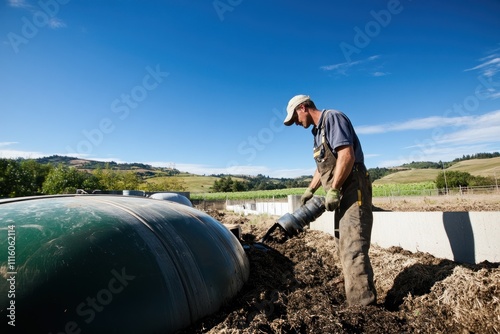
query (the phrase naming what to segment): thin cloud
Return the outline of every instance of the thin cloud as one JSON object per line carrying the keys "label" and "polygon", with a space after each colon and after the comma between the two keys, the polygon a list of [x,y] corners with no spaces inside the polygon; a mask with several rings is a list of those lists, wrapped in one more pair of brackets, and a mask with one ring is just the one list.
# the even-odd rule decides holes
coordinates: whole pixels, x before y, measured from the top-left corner
{"label": "thin cloud", "polygon": [[360,61],[356,61],[354,62],[347,62],[330,65],[321,66],[320,68],[323,70],[328,71],[336,71],[342,74],[346,74],[344,73],[350,68],[357,65],[363,63]]}
{"label": "thin cloud", "polygon": [[[416,130],[423,128],[441,128],[442,131],[440,135],[404,148],[404,152],[412,152],[408,155],[402,155],[400,159],[383,161],[379,163],[379,167],[385,167],[396,166],[413,161],[450,161],[462,155],[474,152],[489,152],[497,150],[500,140],[500,110],[477,116],[450,118],[428,118],[421,122],[418,120],[399,124],[391,129],[404,128]],[[420,124],[420,128],[415,128],[410,125]],[[428,122],[429,119],[434,119],[434,121]]]}
{"label": "thin cloud", "polygon": [[18,142],[0,142],[0,147],[8,146],[16,144],[18,144]]}
{"label": "thin cloud", "polygon": [[500,47],[499,49],[493,50],[491,54],[479,60],[480,64],[474,67],[464,70],[467,71],[474,71],[479,72],[482,77],[482,80],[486,81],[487,87],[482,87],[481,95],[487,98],[491,99],[495,99],[500,98],[500,90],[497,89],[500,85],[497,79],[495,82],[494,77],[500,73]]}
{"label": "thin cloud", "polygon": [[398,159],[385,160],[378,163],[378,167],[389,167],[400,166],[406,163],[410,163],[414,161],[432,161],[436,162],[441,161],[451,161],[463,155],[471,154],[471,152],[488,152],[497,151],[499,150],[488,144],[481,144],[473,145],[465,144],[467,145],[451,146],[435,146],[418,151],[418,154],[412,154],[409,156],[402,156]]}
{"label": "thin cloud", "polygon": [[27,4],[26,1],[22,0],[8,0],[8,4],[10,7],[21,8],[26,8],[31,6]]}
{"label": "thin cloud", "polygon": [[[8,0],[8,4],[10,7],[19,8],[23,8],[25,9],[32,14],[35,14],[41,12],[45,12],[43,13],[47,15],[50,14],[46,12],[40,7],[36,6],[29,3],[25,0]],[[57,29],[64,28],[68,25],[62,20],[56,17],[50,17],[49,21],[47,22],[47,26],[51,29]],[[52,16],[52,13],[51,15],[48,16]]]}
{"label": "thin cloud", "polygon": [[492,77],[498,73],[500,72],[500,54],[496,53],[491,55],[490,55],[479,60],[482,62],[482,63],[472,68],[464,70],[467,71],[472,71],[476,70],[481,71],[482,74],[487,77]]}
{"label": "thin cloud", "polygon": [[378,55],[374,55],[365,59],[351,62],[347,62],[328,65],[321,66],[320,69],[324,70],[325,71],[333,71],[338,74],[347,75],[347,72],[353,68],[379,59],[381,57]]}
{"label": "thin cloud", "polygon": [[40,152],[32,151],[8,150],[4,150],[0,149],[0,158],[7,159],[16,159],[20,158],[31,159],[35,159],[43,157],[48,155],[45,155]]}
{"label": "thin cloud", "polygon": [[462,126],[468,124],[473,117],[472,116],[454,117],[449,118],[437,116],[426,117],[426,118],[407,120],[409,121],[398,123],[392,123],[376,125],[359,126],[355,128],[358,134],[376,134],[392,132],[415,130],[423,130],[446,126]]}
{"label": "thin cloud", "polygon": [[66,27],[66,25],[63,21],[59,19],[54,17],[55,18],[51,18],[48,24],[49,27],[53,29],[57,29]]}
{"label": "thin cloud", "polygon": [[377,77],[385,76],[391,74],[388,72],[382,72],[379,71],[372,73],[372,76]]}

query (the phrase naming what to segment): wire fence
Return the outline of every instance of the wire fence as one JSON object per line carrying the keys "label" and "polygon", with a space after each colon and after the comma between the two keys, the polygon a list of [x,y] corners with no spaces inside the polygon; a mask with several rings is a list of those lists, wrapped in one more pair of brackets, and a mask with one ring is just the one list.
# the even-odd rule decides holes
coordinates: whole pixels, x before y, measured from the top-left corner
{"label": "wire fence", "polygon": [[452,195],[477,195],[500,194],[499,185],[491,185],[489,186],[459,187],[455,188],[444,188],[424,189],[415,187],[415,188],[404,186],[399,187],[395,186],[391,188],[373,187],[373,197],[387,197],[410,196],[429,196]]}

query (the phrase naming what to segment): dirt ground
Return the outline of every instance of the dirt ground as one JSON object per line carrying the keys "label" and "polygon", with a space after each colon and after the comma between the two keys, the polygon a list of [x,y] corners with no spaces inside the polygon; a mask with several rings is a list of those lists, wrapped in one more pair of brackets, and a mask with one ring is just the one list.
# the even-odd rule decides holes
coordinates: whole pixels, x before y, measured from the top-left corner
{"label": "dirt ground", "polygon": [[[298,236],[288,240],[277,230],[265,245],[258,242],[275,222],[278,217],[264,216],[242,216],[224,211],[207,212],[223,223],[240,225],[242,230],[242,243],[250,261],[250,277],[238,295],[221,308],[217,313],[205,318],[181,333],[500,333],[500,263],[463,264],[444,259],[436,258],[426,253],[412,253],[396,247],[385,249],[375,246],[370,249],[370,256],[374,270],[378,299],[377,306],[359,307],[348,307],[345,301],[342,271],[336,254],[334,238],[320,231],[307,230]],[[442,196],[438,198],[396,198],[374,199],[375,210],[408,211],[500,211],[500,196],[469,196],[459,198]]]}

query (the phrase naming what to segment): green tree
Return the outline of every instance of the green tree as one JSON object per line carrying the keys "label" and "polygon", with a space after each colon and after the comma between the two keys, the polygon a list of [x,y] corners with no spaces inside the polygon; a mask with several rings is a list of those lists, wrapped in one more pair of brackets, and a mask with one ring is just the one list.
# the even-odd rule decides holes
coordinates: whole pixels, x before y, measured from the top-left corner
{"label": "green tree", "polygon": [[102,190],[102,186],[101,185],[100,180],[97,176],[92,173],[85,173],[85,179],[83,182],[82,188],[90,192],[94,190]]}
{"label": "green tree", "polygon": [[16,161],[9,159],[0,159],[0,197],[14,197],[19,196],[17,186],[20,176],[20,169],[19,165]]}
{"label": "green tree", "polygon": [[229,176],[229,177],[222,176],[219,180],[215,180],[212,189],[213,192],[231,192],[232,190],[233,179]]}
{"label": "green tree", "polygon": [[122,190],[124,189],[128,189],[133,190],[138,189],[139,185],[141,181],[139,177],[135,171],[127,171],[121,175],[122,183]]}
{"label": "green tree", "polygon": [[440,172],[436,178],[436,188],[448,188],[465,187],[469,186],[469,182],[472,177],[470,173],[458,171],[444,171]]}
{"label": "green tree", "polygon": [[469,181],[469,186],[486,186],[495,185],[495,179],[492,177],[474,176],[473,175]]}
{"label": "green tree", "polygon": [[106,168],[102,169],[99,167],[94,170],[92,174],[99,180],[100,190],[123,190],[122,186],[124,186],[122,182],[121,177],[118,172],[110,168],[109,164],[106,164]]}
{"label": "green tree", "polygon": [[51,169],[48,174],[44,182],[42,187],[43,193],[48,194],[76,193],[76,189],[84,188],[83,187],[86,177],[85,173],[79,171],[73,167],[69,167],[59,164],[58,166]]}
{"label": "green tree", "polygon": [[52,167],[49,165],[44,165],[39,163],[32,159],[27,160],[22,160],[20,163],[20,167],[22,175],[21,180],[22,193],[21,196],[34,195],[38,195],[42,193],[43,182],[44,182]]}
{"label": "green tree", "polygon": [[139,189],[147,192],[166,191],[186,191],[186,187],[184,182],[182,182],[178,177],[172,176],[174,177],[163,177],[160,181],[152,182],[145,182],[140,185]]}

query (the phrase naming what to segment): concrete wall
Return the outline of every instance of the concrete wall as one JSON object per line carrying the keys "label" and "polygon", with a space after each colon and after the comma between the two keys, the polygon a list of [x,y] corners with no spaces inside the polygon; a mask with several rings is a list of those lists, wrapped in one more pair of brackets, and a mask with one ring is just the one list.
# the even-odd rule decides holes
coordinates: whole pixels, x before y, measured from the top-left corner
{"label": "concrete wall", "polygon": [[251,214],[267,214],[272,215],[281,216],[288,212],[289,208],[289,202],[252,202],[250,203],[241,204],[233,205],[226,205],[226,210],[246,215]]}
{"label": "concrete wall", "polygon": [[[486,260],[490,262],[500,262],[500,212],[374,212],[374,221],[372,233],[372,243],[385,248],[393,246],[398,246],[413,252],[427,252],[438,258],[443,258],[466,263],[479,263]],[[311,229],[324,231],[333,235],[334,231],[333,225],[334,213],[326,212],[310,225]]]}
{"label": "concrete wall", "polygon": [[[387,248],[395,245],[412,252],[427,252],[438,258],[443,258],[465,263],[479,263],[484,261],[495,262],[500,262],[500,212],[374,212],[374,221],[372,233],[372,243]],[[288,196],[288,203],[268,203],[264,204],[254,203],[255,207],[245,208],[235,206],[227,209],[248,214],[260,214],[265,213],[278,216],[288,213],[293,213],[300,205],[300,196]],[[330,212],[325,212],[309,225],[311,229],[323,231],[334,235],[334,214]]]}

